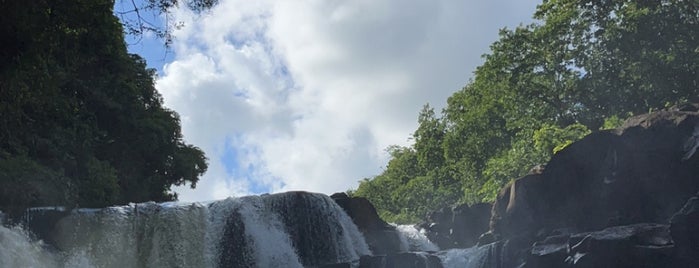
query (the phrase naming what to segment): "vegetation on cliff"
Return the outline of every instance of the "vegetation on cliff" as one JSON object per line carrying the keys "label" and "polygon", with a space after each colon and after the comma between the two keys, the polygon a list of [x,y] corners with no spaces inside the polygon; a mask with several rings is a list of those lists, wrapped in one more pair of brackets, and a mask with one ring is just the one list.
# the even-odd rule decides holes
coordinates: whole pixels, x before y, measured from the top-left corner
{"label": "vegetation on cliff", "polygon": [[122,25],[112,12],[114,2],[109,0],[41,1],[28,2],[0,0],[5,12],[0,23],[0,210],[10,211],[28,206],[61,205],[89,207],[151,200],[164,201],[176,199],[169,187],[189,183],[193,188],[207,168],[207,162],[203,152],[198,148],[183,142],[178,114],[162,106],[163,100],[154,87],[154,70],[146,68],[146,63],[140,56],[127,53]]}
{"label": "vegetation on cliff", "polygon": [[545,163],[555,152],[593,131],[616,126],[626,117],[686,101],[696,101],[699,94],[699,7],[695,1],[681,0],[629,1],[549,0],[539,5],[534,15],[538,22],[511,30],[504,29],[470,82],[450,97],[440,117],[427,105],[418,116],[419,127],[413,134],[414,144],[408,147],[395,146],[388,149],[391,158],[385,170],[375,177],[364,179],[352,194],[365,197],[375,205],[384,219],[396,222],[415,222],[429,211],[456,203],[472,203],[493,200],[501,187],[509,181],[525,174],[535,165]]}

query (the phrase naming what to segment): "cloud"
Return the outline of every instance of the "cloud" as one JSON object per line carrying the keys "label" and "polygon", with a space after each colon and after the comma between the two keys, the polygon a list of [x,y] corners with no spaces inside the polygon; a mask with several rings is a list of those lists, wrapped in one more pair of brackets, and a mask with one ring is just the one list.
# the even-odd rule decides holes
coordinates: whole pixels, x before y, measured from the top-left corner
{"label": "cloud", "polygon": [[175,59],[165,66],[156,86],[163,96],[166,105],[181,114],[183,131],[186,141],[202,148],[210,159],[210,170],[200,181],[196,190],[180,187],[175,189],[185,201],[209,200],[253,193],[301,190],[329,193],[355,188],[359,180],[379,174],[388,160],[384,150],[390,144],[408,145],[411,132],[416,128],[417,113],[426,102],[440,110],[450,95],[467,83],[472,71],[483,61],[480,57],[497,38],[498,29],[530,21],[536,1],[363,1],[309,1],[224,1],[201,18],[181,9],[175,15],[187,25],[176,32]]}

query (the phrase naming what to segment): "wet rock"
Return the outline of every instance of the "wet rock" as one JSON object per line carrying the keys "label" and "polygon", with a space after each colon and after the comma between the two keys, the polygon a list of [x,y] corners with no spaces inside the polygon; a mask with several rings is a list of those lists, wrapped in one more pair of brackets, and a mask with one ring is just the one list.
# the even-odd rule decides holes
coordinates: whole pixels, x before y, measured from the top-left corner
{"label": "wet rock", "polygon": [[263,200],[268,209],[276,213],[283,224],[301,263],[307,266],[335,263],[340,260],[351,258],[354,252],[344,250],[344,246],[341,240],[342,234],[345,230],[341,221],[338,204],[326,196],[300,191],[279,193],[264,197]]}
{"label": "wet rock", "polygon": [[686,267],[699,267],[699,193],[698,195],[690,198],[681,210],[672,217],[670,221],[670,230],[677,249],[676,255],[680,262]]}
{"label": "wet rock", "polygon": [[620,129],[592,133],[555,154],[540,174],[531,174],[518,179],[505,187],[499,194],[493,207],[490,231],[502,239],[523,233],[545,233],[555,229],[568,228],[584,231],[600,230],[607,227],[646,222],[667,223],[669,219],[699,188],[699,157],[694,152],[699,145],[699,113],[690,109],[670,109],[630,118]]}
{"label": "wet rock", "polygon": [[490,222],[490,230],[493,235],[508,237],[538,231],[545,223],[540,220],[550,211],[547,203],[543,201],[540,197],[547,194],[546,179],[542,175],[536,174],[531,174],[511,182],[504,187],[498,195],[496,201],[493,206]]}
{"label": "wet rock", "polygon": [[336,264],[327,264],[318,266],[315,268],[350,268],[352,267],[351,263],[338,263]]}
{"label": "wet rock", "polygon": [[463,248],[470,247],[477,244],[480,235],[488,231],[492,205],[489,203],[478,203],[471,206],[461,205],[453,208],[453,220],[451,232],[451,237],[454,242],[454,246],[458,248]]}
{"label": "wet rock", "polygon": [[444,249],[453,248],[455,244],[454,240],[451,236],[451,232],[453,225],[453,213],[451,207],[444,207],[429,213],[425,222],[419,226],[426,230],[426,235],[430,241],[436,244],[439,248]]}
{"label": "wet rock", "polygon": [[217,247],[219,251],[217,263],[219,267],[254,267],[254,252],[246,238],[245,233],[245,226],[242,220],[242,216],[238,210],[236,209],[226,216],[223,232]]}
{"label": "wet rock", "polygon": [[673,259],[674,247],[668,225],[647,223],[612,227],[599,231],[568,235],[552,236],[534,244],[531,249],[531,254],[526,263],[526,267],[651,267],[672,267],[676,264]]}
{"label": "wet rock", "polygon": [[50,244],[54,244],[55,236],[54,238],[56,224],[62,219],[70,215],[71,211],[63,207],[41,207],[37,208],[30,208],[26,210],[20,221],[23,226],[39,239],[40,239]]}
{"label": "wet rock", "polygon": [[366,198],[360,197],[350,197],[344,193],[336,193],[330,196],[352,219],[355,224],[363,235],[373,254],[378,255],[396,253],[401,250],[401,244],[398,232],[395,228],[381,219],[378,215],[374,206]]}
{"label": "wet rock", "polygon": [[477,244],[480,236],[489,229],[489,223],[491,215],[491,204],[487,203],[478,203],[471,206],[464,204],[451,207],[446,207],[430,213],[424,221],[417,226],[424,229],[428,238],[442,249],[459,248],[465,248],[473,246]]}
{"label": "wet rock", "polygon": [[359,268],[441,268],[443,267],[440,259],[436,256],[431,254],[419,252],[405,252],[401,253],[391,254],[383,256],[363,256],[360,260]]}
{"label": "wet rock", "polygon": [[362,256],[361,255],[359,268],[381,268],[385,267],[386,260],[386,256],[384,255],[374,255],[372,256]]}

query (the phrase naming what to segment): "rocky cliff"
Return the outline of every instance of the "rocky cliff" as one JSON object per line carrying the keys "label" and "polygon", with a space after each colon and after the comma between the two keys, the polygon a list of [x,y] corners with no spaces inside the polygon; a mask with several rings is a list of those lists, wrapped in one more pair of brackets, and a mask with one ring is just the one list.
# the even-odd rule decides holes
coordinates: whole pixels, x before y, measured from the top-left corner
{"label": "rocky cliff", "polygon": [[489,232],[481,239],[481,245],[493,242],[500,249],[493,263],[500,267],[698,267],[699,241],[697,234],[698,219],[696,210],[699,186],[699,156],[695,153],[699,143],[699,105],[687,105],[681,108],[676,107],[630,118],[618,129],[593,133],[555,154],[540,174],[531,174],[515,180],[502,189],[493,206]]}

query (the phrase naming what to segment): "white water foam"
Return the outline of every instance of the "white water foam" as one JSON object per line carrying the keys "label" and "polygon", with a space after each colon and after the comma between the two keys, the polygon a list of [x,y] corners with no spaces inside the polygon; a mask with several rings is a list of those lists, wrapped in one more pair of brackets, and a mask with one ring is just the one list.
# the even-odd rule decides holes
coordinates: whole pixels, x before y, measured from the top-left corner
{"label": "white water foam", "polygon": [[331,204],[335,206],[333,211],[336,212],[336,216],[342,225],[344,239],[342,240],[345,244],[344,248],[351,249],[351,254],[347,260],[340,260],[345,261],[358,260],[363,255],[370,255],[372,254],[363,236],[349,215],[338,205],[334,202],[333,200]]}
{"label": "white water foam", "polygon": [[351,219],[337,203],[326,195],[301,192],[288,192],[269,196],[265,200],[269,210],[277,213],[288,226],[286,226],[295,238],[298,247],[297,251],[303,265],[314,266],[333,263],[358,262],[361,255],[369,255],[370,251],[363,237]]}
{"label": "white water foam", "polygon": [[26,232],[20,228],[16,227],[12,227],[8,228],[0,225],[0,267],[58,267],[58,261],[56,257],[45,249],[45,244],[40,241],[32,241]]}
{"label": "white water foam", "polygon": [[[76,268],[169,267],[211,267],[226,266],[225,262],[221,263],[220,246],[231,241],[221,240],[223,236],[238,233],[244,245],[234,245],[234,253],[240,248],[249,249],[251,261],[247,263],[257,267],[304,267],[286,228],[299,228],[298,225],[286,226],[277,211],[271,208],[266,196],[250,196],[238,198],[231,198],[206,205],[197,203],[190,204],[172,203],[157,204],[152,202],[100,209],[80,209],[69,212],[52,226],[51,238],[55,247],[50,247],[40,241],[35,241],[21,229],[0,226],[0,267]],[[358,262],[360,256],[371,254],[363,237],[348,215],[329,197],[317,194],[309,194],[306,198],[311,201],[309,218],[320,220],[316,224],[329,223],[330,233],[320,235],[325,236],[336,245],[335,252],[327,253],[339,262]],[[231,217],[244,226],[239,230],[228,225]],[[302,225],[303,229],[314,230],[316,226]],[[35,214],[39,222],[41,214]],[[33,211],[39,213],[46,208]],[[230,255],[235,259],[239,255]]]}
{"label": "white water foam", "polygon": [[401,251],[440,251],[439,247],[430,241],[422,231],[417,229],[414,225],[400,225],[390,224],[395,227],[398,232],[401,243]]}
{"label": "white water foam", "polygon": [[477,268],[486,267],[491,249],[495,244],[489,244],[479,247],[475,246],[470,248],[462,249],[452,249],[439,252],[438,256],[441,260],[444,268]]}
{"label": "white water foam", "polygon": [[284,226],[276,214],[270,213],[265,209],[265,205],[259,196],[248,196],[241,199],[241,212],[245,226],[246,235],[253,240],[256,263],[258,267],[303,267],[300,262],[293,247],[288,234],[284,232]]}

